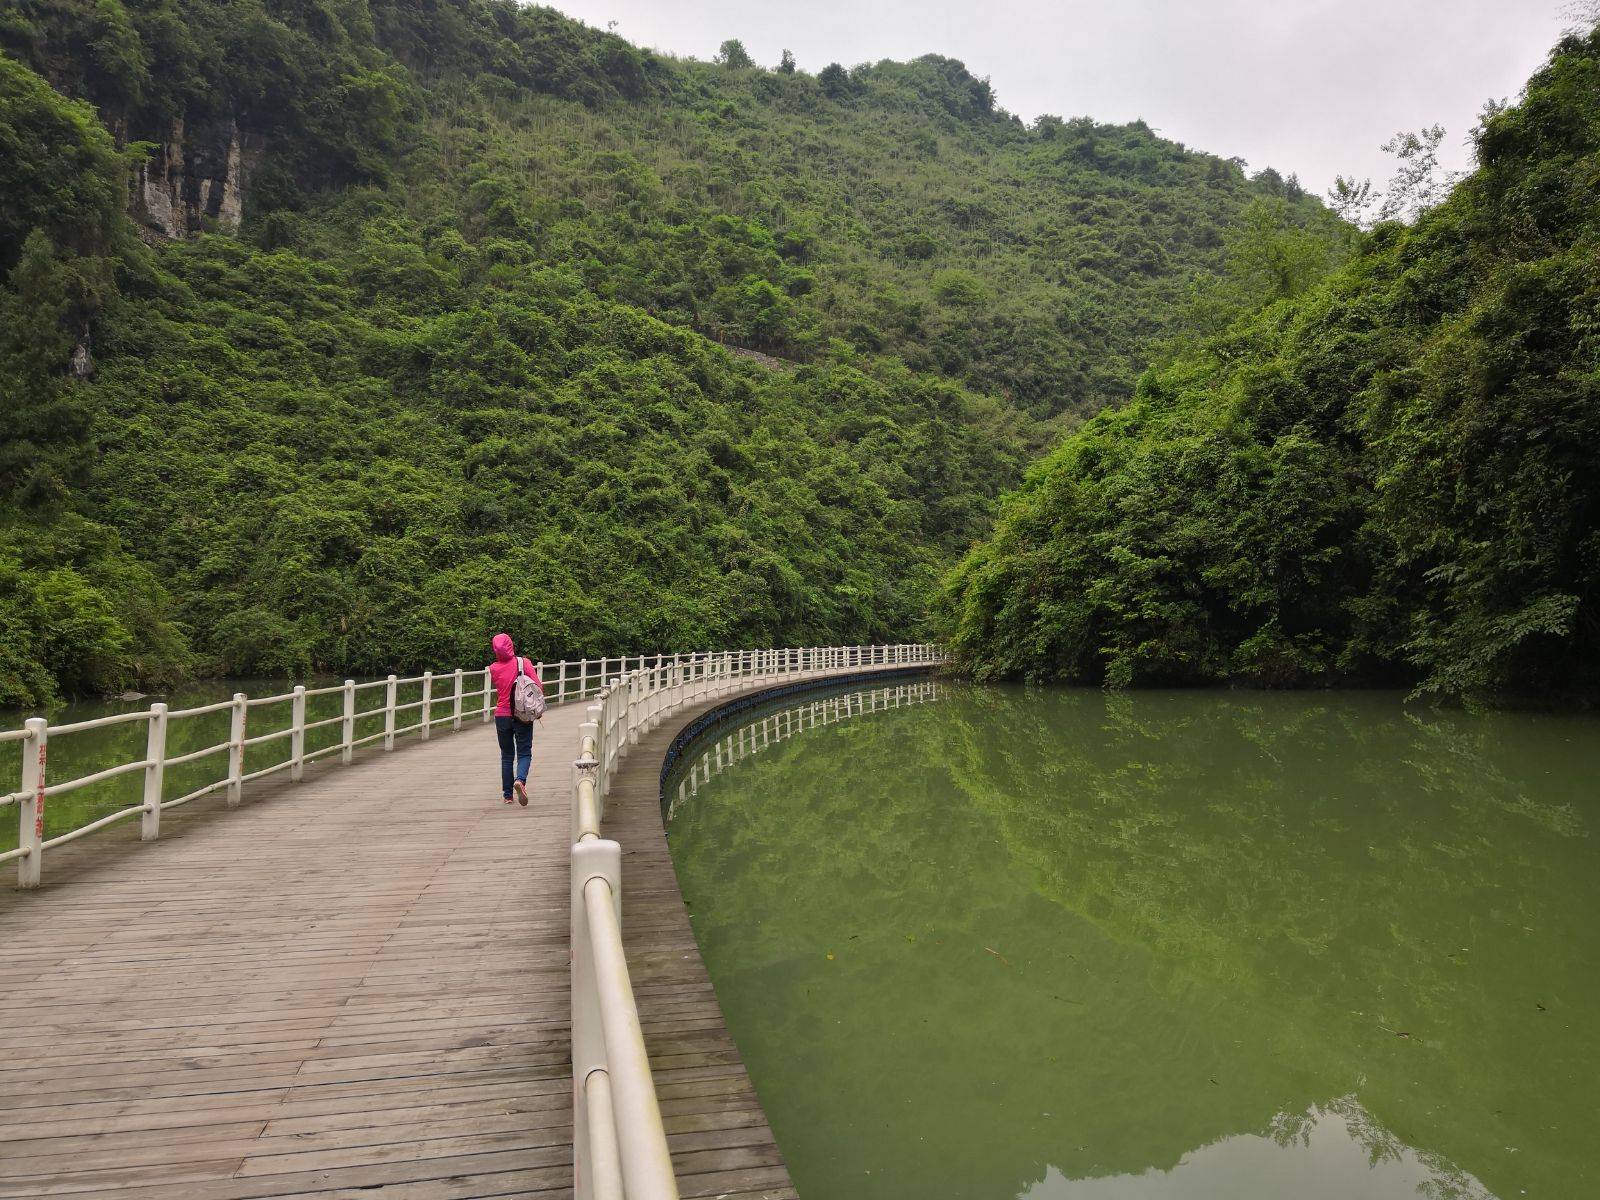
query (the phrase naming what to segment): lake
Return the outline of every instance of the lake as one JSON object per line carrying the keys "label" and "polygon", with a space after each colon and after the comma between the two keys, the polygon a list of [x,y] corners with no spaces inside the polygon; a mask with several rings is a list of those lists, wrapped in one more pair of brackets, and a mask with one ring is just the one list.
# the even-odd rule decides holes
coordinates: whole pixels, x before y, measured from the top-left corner
{"label": "lake", "polygon": [[1443,711],[1407,704],[1394,693],[1106,692],[941,684],[884,711],[867,691],[833,702],[834,723],[805,727],[814,699],[731,719],[687,750],[668,782],[673,858],[717,995],[804,1199],[1198,1200],[1469,1200],[1600,1195],[1600,720],[1593,716]]}

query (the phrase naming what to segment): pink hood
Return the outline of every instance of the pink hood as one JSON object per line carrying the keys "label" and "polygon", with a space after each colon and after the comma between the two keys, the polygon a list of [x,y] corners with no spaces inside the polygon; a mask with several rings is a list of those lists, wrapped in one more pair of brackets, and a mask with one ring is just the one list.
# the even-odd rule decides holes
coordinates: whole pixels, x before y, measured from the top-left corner
{"label": "pink hood", "polygon": [[[500,633],[494,636],[491,642],[496,661],[489,666],[489,673],[495,689],[497,702],[494,711],[495,716],[511,716],[511,690],[517,674],[517,657],[512,639],[508,634]],[[537,670],[531,661],[523,660],[525,670],[542,686]]]}

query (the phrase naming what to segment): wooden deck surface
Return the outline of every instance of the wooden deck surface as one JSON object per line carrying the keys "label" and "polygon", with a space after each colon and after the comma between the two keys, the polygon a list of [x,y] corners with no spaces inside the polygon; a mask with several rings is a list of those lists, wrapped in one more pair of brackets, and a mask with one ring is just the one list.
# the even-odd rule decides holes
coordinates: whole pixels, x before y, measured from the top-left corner
{"label": "wooden deck surface", "polygon": [[[570,769],[582,706],[553,708],[536,735],[529,809],[501,804],[493,727],[478,725],[341,767],[310,768],[304,783],[250,787],[239,810],[206,800],[165,816],[161,841],[139,845],[136,821],[52,852],[39,892],[0,892],[0,1194],[219,1200],[255,1197],[545,1197],[571,1194],[568,931]],[[748,1200],[795,1195],[697,952],[656,807],[660,762],[672,735],[704,707],[677,713],[635,747],[615,781],[605,831],[622,843],[624,938],[682,1194]]]}

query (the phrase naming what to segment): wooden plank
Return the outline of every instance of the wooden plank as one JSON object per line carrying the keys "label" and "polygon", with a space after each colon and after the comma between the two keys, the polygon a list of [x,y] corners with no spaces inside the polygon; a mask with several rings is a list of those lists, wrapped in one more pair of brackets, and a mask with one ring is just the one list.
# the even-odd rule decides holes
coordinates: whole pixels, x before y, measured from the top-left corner
{"label": "wooden plank", "polygon": [[[0,992],[12,1020],[0,1032],[0,1195],[209,1200],[372,1195],[424,1198],[571,1195],[568,932],[570,764],[584,707],[553,708],[536,736],[528,809],[500,804],[494,733],[480,724],[387,754],[368,750],[353,770],[309,769],[305,783],[248,787],[241,808],[203,800],[165,816],[161,841],[145,845],[122,826],[51,852],[38,892],[0,894]],[[696,948],[663,833],[656,790],[661,758],[675,733],[704,709],[691,708],[641,738],[615,777],[604,832],[624,845],[624,940],[674,1160],[686,1194],[787,1200],[795,1195]]]}

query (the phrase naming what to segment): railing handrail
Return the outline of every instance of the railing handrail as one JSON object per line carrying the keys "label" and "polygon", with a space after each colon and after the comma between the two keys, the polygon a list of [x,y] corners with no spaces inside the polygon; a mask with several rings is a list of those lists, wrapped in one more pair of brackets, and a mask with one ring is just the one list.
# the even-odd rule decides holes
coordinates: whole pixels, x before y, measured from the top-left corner
{"label": "railing handrail", "polygon": [[573,761],[571,873],[572,1042],[575,1197],[579,1200],[677,1200],[678,1193],[623,950],[621,919],[621,846],[600,836],[612,777],[628,749],[675,710],[710,699],[751,682],[830,677],[867,667],[932,664],[941,661],[938,649],[929,644],[902,645],[780,648],[696,652],[689,655],[642,657],[632,670],[623,659],[619,676],[605,678],[580,727],[577,758]]}
{"label": "railing handrail", "polygon": [[[45,851],[127,818],[141,816],[143,840],[157,839],[161,812],[226,788],[230,806],[239,804],[242,784],[287,770],[298,781],[306,764],[339,750],[342,762],[350,762],[356,748],[381,740],[389,751],[397,738],[413,732],[426,739],[441,725],[463,726],[467,701],[481,701],[481,720],[491,721],[494,693],[487,665],[367,681],[296,687],[287,692],[258,696],[237,693],[230,699],[175,710],[158,701],[141,710],[53,725],[44,717],[30,718],[20,729],[0,730],[0,744],[21,742],[21,788],[0,795],[0,808],[18,805],[18,847],[0,855],[0,863],[17,859],[19,887],[38,886]],[[634,724],[633,693],[649,706],[643,717],[654,721],[663,702],[662,681],[670,676],[684,681],[729,680],[781,662],[797,670],[832,661],[886,661],[925,647],[899,646],[720,650],[604,656],[535,664],[554,703],[595,698],[602,700],[604,728],[599,731],[601,794],[621,755],[618,726],[626,736]],[[69,780],[48,779],[48,742],[91,730],[143,722],[148,730],[146,754],[112,763]],[[44,813],[49,799],[142,770],[146,774],[143,800],[46,840]],[[228,711],[233,714],[228,741],[179,755],[167,753],[167,733],[172,723]],[[165,799],[161,793],[166,768],[186,765],[226,750],[227,773],[177,798]],[[247,773],[242,766],[246,749],[286,740],[290,746],[283,760]],[[307,722],[307,700],[344,696],[343,712]],[[339,727],[339,741],[307,752],[306,734]],[[262,730],[258,709],[285,704],[291,711]],[[398,688],[421,685],[421,698],[398,704]],[[356,724],[382,718],[382,731],[356,736]],[[380,704],[359,707],[360,695],[382,688]],[[396,725],[397,714],[419,712],[414,724]]]}
{"label": "railing handrail", "polygon": [[[575,1178],[577,1199],[677,1200],[678,1192],[626,962],[621,923],[621,846],[601,837],[606,795],[626,750],[675,710],[722,695],[751,681],[830,677],[867,667],[932,664],[942,660],[929,643],[863,646],[760,648],[616,656],[535,664],[548,698],[559,704],[590,699],[573,767],[572,847],[572,1041]],[[492,720],[494,691],[488,665],[357,683],[353,680],[260,698],[236,692],[230,700],[175,711],[156,701],[148,709],[51,727],[45,717],[30,718],[21,730],[0,731],[0,742],[21,741],[20,789],[0,799],[19,806],[19,845],[0,860],[17,859],[19,887],[39,886],[44,852],[139,814],[142,840],[157,839],[162,812],[226,788],[228,806],[240,803],[243,784],[286,769],[299,782],[305,764],[337,751],[349,763],[356,747],[381,740],[387,752],[405,732],[427,739],[436,726],[463,727],[465,701],[481,699],[481,720]],[[49,739],[96,728],[141,721],[147,730],[145,754],[71,780],[48,782]],[[137,771],[144,773],[143,799],[48,840],[44,836],[48,798]],[[228,740],[179,754],[168,754],[167,732],[173,720],[231,711]],[[165,768],[191,763],[226,751],[226,774],[170,801],[163,798]],[[290,743],[285,760],[246,773],[245,750],[286,738]],[[277,703],[290,705],[285,727],[250,732],[250,712]],[[341,713],[307,721],[307,700],[343,696]],[[305,734],[338,726],[339,740],[307,752]],[[382,705],[360,709],[358,693],[382,687]],[[398,704],[398,688],[420,683],[421,699]],[[357,738],[356,723],[382,717],[382,730]],[[416,723],[397,728],[396,715],[420,709]],[[433,684],[444,681],[450,690],[435,695]],[[483,686],[466,690],[467,675]]]}

